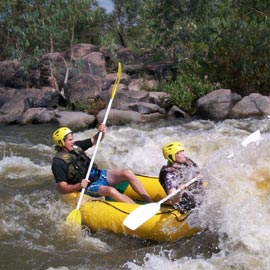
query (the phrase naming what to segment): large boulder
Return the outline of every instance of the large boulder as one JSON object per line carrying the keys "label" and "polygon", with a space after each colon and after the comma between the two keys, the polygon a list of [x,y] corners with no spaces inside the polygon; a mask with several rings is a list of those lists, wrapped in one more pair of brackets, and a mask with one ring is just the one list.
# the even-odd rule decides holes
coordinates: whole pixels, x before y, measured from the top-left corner
{"label": "large boulder", "polygon": [[[108,117],[107,124],[110,125],[122,125],[134,123],[141,123],[142,121],[142,116],[140,113],[132,111],[123,111],[115,109],[111,109]],[[106,112],[106,110],[101,110],[97,115],[97,119],[100,124],[103,120]]]}
{"label": "large boulder", "polygon": [[21,124],[40,124],[49,123],[53,121],[54,118],[55,120],[55,114],[56,116],[55,110],[53,110],[45,108],[33,108],[29,109],[24,113],[23,114],[20,121]]}
{"label": "large boulder", "polygon": [[[59,92],[55,91],[55,89],[47,87],[42,87],[44,88],[38,89],[33,88],[27,89],[0,88],[0,113],[2,116],[2,121],[7,124],[16,123],[21,123],[23,118],[23,114],[28,110],[32,108],[54,108],[58,105],[58,101],[60,96]],[[29,120],[27,120],[27,122],[32,122]],[[27,119],[29,119],[28,115]]]}
{"label": "large boulder", "polygon": [[[125,104],[143,102],[149,102],[149,92],[143,91],[132,91],[118,89],[117,92],[117,93],[114,98],[112,107],[115,109],[119,109],[121,110]],[[104,100],[107,104],[108,103],[111,97],[111,95],[110,91],[104,91],[99,94],[100,99]]]}
{"label": "large boulder", "polygon": [[164,109],[159,106],[155,104],[151,104],[146,102],[138,102],[134,103],[130,103],[124,104],[120,107],[122,110],[130,110],[138,112],[142,114],[150,114],[156,112],[160,112],[158,113],[164,114],[166,113],[165,109]]}
{"label": "large boulder", "polygon": [[[112,87],[116,79],[117,73],[111,73],[106,75],[103,87],[103,90],[111,90]],[[131,80],[130,76],[125,73],[122,73],[121,76],[120,81],[120,85],[119,83],[118,89],[122,88],[128,89],[127,85],[129,84]]]}
{"label": "large boulder", "polygon": [[95,76],[91,74],[87,73],[79,73],[69,80],[67,86],[64,91],[65,93],[65,97],[68,99],[69,103],[88,103],[89,101],[93,101],[98,94],[102,91],[104,80],[99,76]]}
{"label": "large boulder", "polygon": [[237,101],[238,101],[242,98],[240,96],[234,93],[229,89],[218,89],[220,90],[215,90],[197,100],[196,105],[196,113],[205,118],[215,119],[220,120],[226,119],[230,114],[231,110]]}
{"label": "large boulder", "polygon": [[[118,45],[113,47],[113,51],[90,44],[78,44],[64,52],[57,52],[44,54],[41,60],[33,70],[26,69],[26,65],[15,60],[0,62],[0,123],[13,124],[39,123],[56,122],[60,125],[66,125],[78,128],[82,128],[95,125],[103,120],[106,105],[109,103],[116,78],[118,60],[122,63],[122,72],[120,82],[112,104],[112,110],[109,116],[109,123],[117,125],[148,122],[156,121],[160,119],[185,118],[190,116],[176,106],[170,107],[171,102],[170,95],[164,92],[157,92],[159,80],[164,78],[168,75],[175,79],[177,69],[174,61],[149,62],[153,57],[153,53],[143,49],[139,52],[133,52],[129,49]],[[270,115],[270,98],[255,93],[243,98],[229,89],[218,89],[199,99],[196,103],[196,116],[208,119],[221,120],[228,118],[239,118],[256,117],[261,118]],[[59,112],[58,108],[68,105],[72,109],[85,111],[85,106],[88,105],[88,112],[94,114],[92,115],[82,112]]]}
{"label": "large boulder", "polygon": [[98,51],[98,47],[92,44],[86,44],[82,43],[80,44],[73,45],[71,49],[69,49],[62,53],[62,56],[67,60],[65,61],[69,61],[72,59],[78,59],[82,58],[92,52],[94,52]]}
{"label": "large boulder", "polygon": [[78,112],[60,111],[56,113],[56,117],[52,120],[60,126],[67,126],[72,129],[90,128],[91,127],[95,126],[96,122],[96,118],[92,115],[86,114],[88,113]]}
{"label": "large boulder", "polygon": [[105,78],[107,74],[106,68],[106,64],[105,59],[103,54],[99,52],[93,52],[85,56],[80,60],[81,62],[81,68],[79,68],[79,72],[82,73],[88,73],[97,76],[101,76],[99,77]]}
{"label": "large boulder", "polygon": [[238,102],[232,109],[230,115],[233,118],[237,118],[237,119],[249,117],[258,117],[260,118],[265,116],[266,115],[270,115],[270,98],[266,96],[264,96],[258,93],[254,93],[247,96],[245,97]]}
{"label": "large boulder", "polygon": [[8,87],[17,88],[21,88],[25,86],[26,86],[24,79],[24,70],[20,62],[16,60],[8,60],[0,62],[0,85]]}
{"label": "large boulder", "polygon": [[39,64],[40,76],[40,86],[49,86],[54,88],[59,91],[63,88],[65,80],[66,75],[68,71],[68,67],[66,62],[61,53],[46,53],[48,54],[44,54]]}

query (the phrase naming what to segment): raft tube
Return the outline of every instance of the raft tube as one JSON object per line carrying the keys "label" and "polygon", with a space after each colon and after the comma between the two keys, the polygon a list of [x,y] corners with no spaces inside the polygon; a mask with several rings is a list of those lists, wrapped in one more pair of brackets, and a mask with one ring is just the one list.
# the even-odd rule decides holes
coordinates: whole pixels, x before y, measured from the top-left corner
{"label": "raft tube", "polygon": [[[200,230],[197,223],[194,224],[195,217],[191,213],[182,214],[170,206],[165,205],[160,208],[160,211],[135,230],[131,230],[124,226],[123,223],[124,219],[136,208],[142,204],[140,196],[133,190],[127,182],[124,182],[116,186],[116,187],[120,192],[129,196],[134,200],[138,201],[138,203],[134,204],[110,201],[110,199],[100,198],[94,198],[84,194],[84,196],[80,209],[82,217],[82,224],[88,226],[92,232],[103,231],[108,231],[118,234],[122,234],[144,239],[158,241],[174,241],[185,237],[189,237],[196,233]],[[154,201],[158,201],[167,196],[159,182],[157,177],[142,175],[136,175],[153,200]],[[80,194],[79,192],[74,192],[74,193],[63,195],[63,199],[71,206],[75,208]]]}

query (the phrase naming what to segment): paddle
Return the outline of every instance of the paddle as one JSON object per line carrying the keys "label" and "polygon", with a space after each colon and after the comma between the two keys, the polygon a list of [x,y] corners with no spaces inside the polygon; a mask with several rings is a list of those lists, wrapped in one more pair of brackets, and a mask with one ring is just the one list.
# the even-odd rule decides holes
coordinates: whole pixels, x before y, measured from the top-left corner
{"label": "paddle", "polygon": [[258,130],[256,131],[251,134],[246,138],[243,140],[241,144],[245,147],[249,144],[253,142],[257,143],[258,145],[258,143],[261,139],[261,135],[260,130]]}
{"label": "paddle", "polygon": [[[179,189],[174,192],[170,194],[166,197],[156,203],[152,203],[143,205],[137,208],[128,215],[124,221],[123,224],[127,227],[132,230],[136,229],[153,216],[160,210],[160,207],[162,203],[168,200],[184,189]],[[258,142],[261,138],[260,132],[258,129],[257,131],[251,134],[244,140],[243,139],[242,145],[246,147],[246,146],[252,142],[254,142],[258,143]],[[186,183],[184,188],[185,188],[197,180],[196,176],[195,178],[190,181],[190,182]]]}
{"label": "paddle", "polygon": [[[66,219],[66,224],[73,226],[80,226],[81,224],[81,213],[79,210],[83,197],[85,191],[84,187],[81,191],[79,199],[77,203],[76,209],[75,209],[71,211]],[[110,100],[108,104],[106,112],[102,123],[105,125],[107,120],[112,103],[118,87],[120,81],[122,70],[121,63],[118,63],[118,68],[117,75],[112,91]],[[98,147],[102,137],[102,132],[99,132],[98,138],[97,141],[93,155],[91,159],[85,179],[88,179],[92,168],[93,166]]]}
{"label": "paddle", "polygon": [[182,189],[178,189],[164,198],[158,202],[154,203],[151,203],[140,206],[131,212],[125,219],[123,223],[125,226],[132,230],[136,229],[156,214],[160,209],[162,203],[168,200],[185,189],[187,187],[198,180],[198,178],[196,177],[186,183]]}

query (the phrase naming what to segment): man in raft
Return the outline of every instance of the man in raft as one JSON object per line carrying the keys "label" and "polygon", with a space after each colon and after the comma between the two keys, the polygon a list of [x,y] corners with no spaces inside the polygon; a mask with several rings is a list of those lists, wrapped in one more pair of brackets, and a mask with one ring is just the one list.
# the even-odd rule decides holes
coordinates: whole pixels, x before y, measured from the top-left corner
{"label": "man in raft", "polygon": [[184,188],[184,184],[196,177],[198,180],[189,186],[182,192],[177,193],[169,202],[181,213],[185,213],[196,207],[201,201],[202,197],[204,194],[204,188],[202,180],[202,176],[199,168],[197,164],[185,155],[183,146],[180,142],[174,141],[176,142],[170,142],[164,145],[163,149],[162,149],[164,157],[167,161],[167,165],[162,166],[159,176],[159,180],[166,193],[170,194],[174,192],[178,189]]}
{"label": "man in raft", "polygon": [[85,179],[91,159],[86,155],[85,151],[97,143],[99,132],[102,132],[102,140],[106,131],[106,127],[104,124],[100,124],[98,130],[100,131],[92,137],[84,140],[74,141],[73,133],[68,127],[62,127],[53,132],[52,138],[53,142],[56,146],[57,153],[53,159],[52,166],[52,171],[54,175],[58,191],[63,194],[79,191],[83,188],[85,188],[85,193],[91,196],[97,197],[104,196],[113,198],[115,201],[120,202],[135,203],[132,199],[118,191],[114,186],[123,181],[127,181],[131,186],[141,197],[145,202],[152,202],[152,200],[145,190],[144,188],[132,171],[128,169],[99,169],[95,163],[93,166],[90,173],[89,179]]}

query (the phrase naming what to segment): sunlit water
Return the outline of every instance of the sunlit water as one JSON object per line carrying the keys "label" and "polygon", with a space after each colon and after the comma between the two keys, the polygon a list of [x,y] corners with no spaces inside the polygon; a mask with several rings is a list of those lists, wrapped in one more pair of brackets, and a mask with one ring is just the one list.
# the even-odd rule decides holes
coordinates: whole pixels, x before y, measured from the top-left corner
{"label": "sunlit water", "polygon": [[[186,154],[199,164],[207,177],[208,183],[206,197],[200,209],[199,216],[203,230],[190,238],[172,242],[156,243],[101,231],[93,235],[84,227],[82,235],[68,234],[63,225],[66,217],[71,210],[61,200],[55,189],[55,184],[50,168],[54,150],[50,136],[55,127],[51,125],[23,126],[9,126],[0,128],[0,246],[0,269],[12,270],[17,269],[59,269],[63,270],[74,269],[120,269],[145,270],[174,269],[189,270],[196,269],[205,270],[218,269],[255,270],[270,269],[269,251],[270,247],[270,197],[269,193],[270,175],[270,120],[228,120],[216,123],[211,121],[168,122],[126,127],[108,127],[106,136],[100,145],[97,153],[96,160],[100,167],[111,168],[128,167],[141,174],[158,175],[160,167],[165,163],[161,150],[162,146],[169,141],[180,140],[185,146]],[[241,143],[246,137],[259,129],[263,138],[257,143],[252,143],[245,147]],[[75,133],[75,139],[82,139],[94,134],[94,129]],[[94,149],[90,149],[88,155],[92,154]]]}

